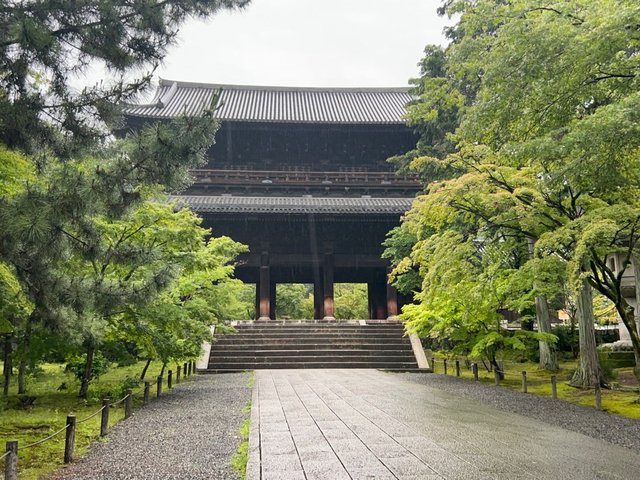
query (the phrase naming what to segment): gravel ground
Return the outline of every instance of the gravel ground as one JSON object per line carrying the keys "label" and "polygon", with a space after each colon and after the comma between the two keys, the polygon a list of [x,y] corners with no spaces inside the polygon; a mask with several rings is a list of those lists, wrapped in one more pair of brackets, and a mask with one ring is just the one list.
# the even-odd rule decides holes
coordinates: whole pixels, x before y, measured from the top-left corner
{"label": "gravel ground", "polygon": [[502,387],[497,387],[451,376],[431,374],[400,373],[402,378],[434,388],[479,401],[497,409],[519,414],[617,445],[629,448],[636,451],[640,451],[640,421],[598,411],[592,408],[571,404],[567,402],[531,394],[525,394]]}
{"label": "gravel ground", "polygon": [[116,425],[109,433],[108,441],[104,443],[96,442],[92,447],[90,453],[76,463],[62,469],[49,478],[53,480],[70,479],[112,480],[197,479],[237,479],[238,475],[230,468],[230,461],[241,441],[239,430],[242,423],[250,414],[242,410],[251,398],[248,373],[218,375],[200,375],[166,393],[162,398],[135,412],[133,417]]}

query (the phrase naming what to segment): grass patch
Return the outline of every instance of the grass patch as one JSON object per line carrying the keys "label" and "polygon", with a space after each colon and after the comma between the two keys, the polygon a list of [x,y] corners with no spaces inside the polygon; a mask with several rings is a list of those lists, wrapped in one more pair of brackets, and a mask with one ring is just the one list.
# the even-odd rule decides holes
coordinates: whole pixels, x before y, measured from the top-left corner
{"label": "grass patch", "polygon": [[[509,389],[521,391],[521,372],[526,370],[527,374],[528,393],[551,397],[551,389],[550,378],[554,373],[539,369],[538,364],[531,362],[504,362],[505,379],[501,381],[500,385]],[[568,384],[574,372],[578,366],[578,360],[560,361],[560,370],[554,374],[557,376],[557,390],[558,398],[568,402],[585,406],[595,407],[595,395],[594,390],[584,390],[573,387]],[[638,392],[602,389],[602,406],[604,411],[635,419],[640,419],[640,405],[637,401],[639,397]],[[479,382],[494,384],[494,373],[486,370],[480,362],[478,366]],[[432,354],[427,351],[427,358],[436,358],[434,373],[443,374],[444,370],[443,360],[445,356],[440,353]],[[471,368],[464,360],[460,359],[460,377],[473,380],[473,375]],[[448,375],[455,376],[455,359],[448,359]]]}
{"label": "grass patch", "polygon": [[[246,471],[248,458],[249,442],[249,436],[251,421],[250,417],[245,419],[240,428],[240,433],[242,440],[230,462],[231,467],[237,472],[242,480],[246,480]],[[243,412],[250,412],[251,408],[251,402],[247,402],[249,403],[243,408]]]}
{"label": "grass patch", "polygon": [[[123,397],[127,388],[132,388],[134,393],[134,407],[139,407],[142,403],[144,385],[138,379],[145,362],[139,362],[130,366],[111,369],[91,385],[88,400],[82,400],[77,397],[80,385],[72,373],[64,373],[64,364],[43,364],[41,373],[35,377],[29,377],[27,396],[36,397],[32,406],[24,408],[17,393],[17,386],[13,384],[8,397],[0,402],[0,448],[9,440],[19,440],[19,458],[18,462],[19,478],[23,480],[35,480],[54,471],[63,464],[64,432],[42,444],[24,451],[22,447],[45,437],[65,426],[67,415],[74,414],[79,422],[100,408],[102,399],[108,397],[115,401]],[[100,414],[91,419],[76,426],[75,458],[87,453],[91,442],[99,438],[100,424]],[[124,418],[123,404],[110,410],[110,426],[114,425]],[[162,365],[158,362],[153,362],[149,368],[146,379],[153,382],[160,372]],[[4,461],[0,461],[0,468],[4,469]]]}

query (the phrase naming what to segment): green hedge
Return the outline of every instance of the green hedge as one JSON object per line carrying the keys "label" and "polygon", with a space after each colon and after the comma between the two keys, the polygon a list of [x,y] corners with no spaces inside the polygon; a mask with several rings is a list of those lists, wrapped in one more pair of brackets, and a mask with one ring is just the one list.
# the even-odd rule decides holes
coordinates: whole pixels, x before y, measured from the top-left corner
{"label": "green hedge", "polygon": [[634,366],[635,364],[635,359],[633,351],[599,351],[598,354],[600,362],[603,363],[605,362],[611,365],[612,368],[618,368]]}

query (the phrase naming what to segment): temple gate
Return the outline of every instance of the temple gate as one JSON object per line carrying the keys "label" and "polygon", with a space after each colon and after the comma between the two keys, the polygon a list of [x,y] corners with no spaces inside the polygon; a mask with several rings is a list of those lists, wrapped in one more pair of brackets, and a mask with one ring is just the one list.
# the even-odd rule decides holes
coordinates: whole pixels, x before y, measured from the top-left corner
{"label": "temple gate", "polygon": [[407,211],[420,187],[416,177],[396,175],[386,159],[414,148],[417,138],[402,118],[411,97],[406,89],[289,88],[201,84],[162,80],[151,104],[132,106],[126,110],[127,125],[134,128],[146,122],[166,120],[183,113],[196,114],[209,107],[217,95],[216,117],[222,122],[215,143],[209,151],[207,167],[194,171],[196,183],[180,197],[204,218],[205,225],[212,227],[215,235],[226,235],[249,246],[249,252],[240,257],[235,275],[244,282],[256,284],[256,319],[275,319],[275,293],[277,283],[305,283],[314,285],[314,315],[316,319],[334,319],[334,283],[366,283],[368,287],[369,315],[371,319],[384,319],[398,315],[399,301],[395,289],[386,283],[388,263],[381,258],[383,240],[390,229],[398,225],[401,215]]}

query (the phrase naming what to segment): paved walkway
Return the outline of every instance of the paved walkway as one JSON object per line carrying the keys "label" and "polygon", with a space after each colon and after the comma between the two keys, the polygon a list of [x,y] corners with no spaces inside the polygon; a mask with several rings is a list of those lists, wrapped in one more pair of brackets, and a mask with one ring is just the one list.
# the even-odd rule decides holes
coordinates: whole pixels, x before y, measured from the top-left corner
{"label": "paved walkway", "polygon": [[371,370],[273,370],[255,372],[249,461],[247,480],[346,479],[510,479],[560,479],[566,480],[615,479],[637,479],[640,471],[640,454],[617,446],[516,414],[503,412],[476,402],[403,379],[397,375]]}

